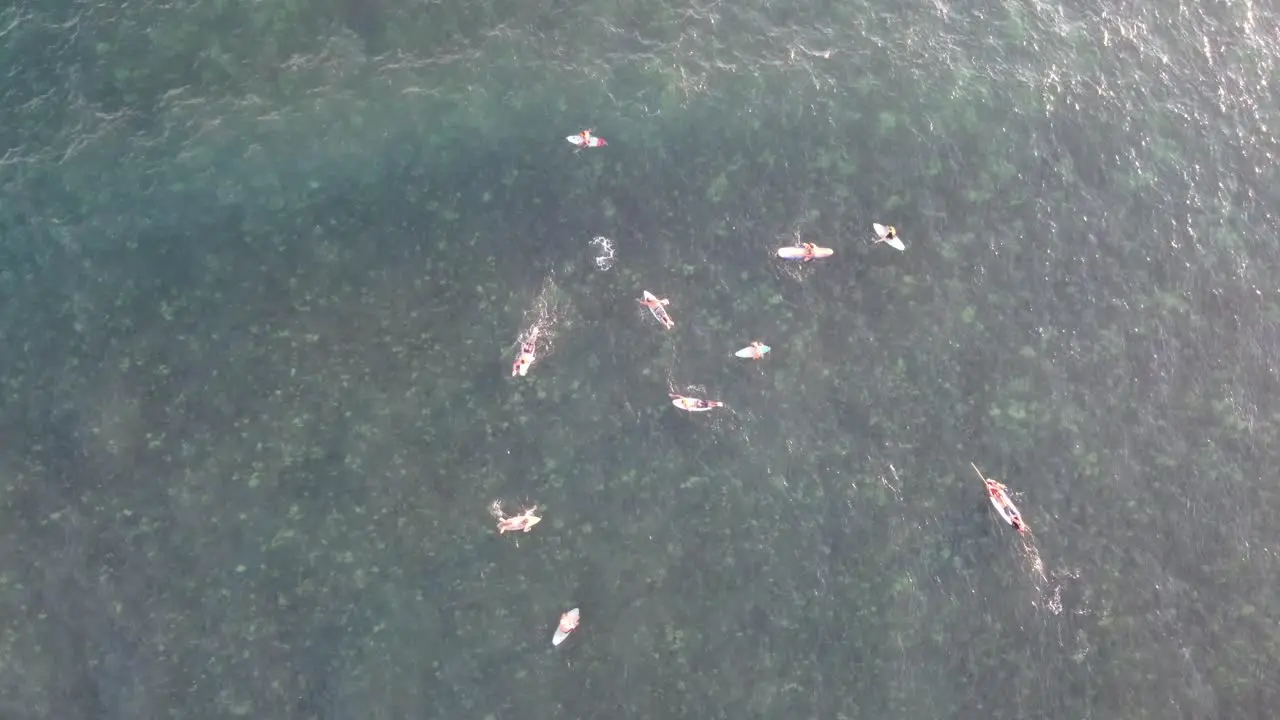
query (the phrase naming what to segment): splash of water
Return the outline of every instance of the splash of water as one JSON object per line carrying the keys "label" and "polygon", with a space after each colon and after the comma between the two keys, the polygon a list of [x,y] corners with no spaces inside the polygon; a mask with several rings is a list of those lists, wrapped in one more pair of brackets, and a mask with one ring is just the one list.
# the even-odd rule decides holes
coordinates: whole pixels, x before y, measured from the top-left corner
{"label": "splash of water", "polygon": [[596,236],[591,240],[590,244],[597,249],[597,253],[594,262],[597,268],[601,270],[606,271],[612,268],[615,262],[616,257],[614,244],[609,238],[602,236]]}

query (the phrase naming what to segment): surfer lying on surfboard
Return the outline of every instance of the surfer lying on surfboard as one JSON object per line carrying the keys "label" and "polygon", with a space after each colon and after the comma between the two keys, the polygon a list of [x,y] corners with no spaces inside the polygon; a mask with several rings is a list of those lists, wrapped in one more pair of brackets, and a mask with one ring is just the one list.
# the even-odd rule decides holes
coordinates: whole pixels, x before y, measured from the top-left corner
{"label": "surfer lying on surfboard", "polygon": [[541,517],[535,514],[539,506],[533,506],[523,510],[517,515],[508,516],[503,510],[500,500],[495,500],[490,507],[490,513],[497,521],[497,528],[500,534],[508,532],[529,532],[541,521]]}
{"label": "surfer lying on surfboard", "polygon": [[540,328],[534,325],[527,337],[521,344],[520,350],[514,363],[512,369],[512,376],[525,376],[536,358],[536,341]]}
{"label": "surfer lying on surfboard", "polygon": [[705,412],[715,408],[724,407],[723,402],[688,397],[673,393],[668,394],[672,400],[673,405],[683,410],[690,412]]}
{"label": "surfer lying on surfboard", "polygon": [[581,148],[590,148],[607,146],[607,142],[602,138],[594,135],[592,130],[586,129],[577,134],[566,137],[567,141]]}
{"label": "surfer lying on surfboard", "polygon": [[1028,532],[1028,529],[1022,519],[1018,510],[1008,496],[1006,486],[991,478],[985,478],[975,464],[970,463],[986,486],[990,501],[1004,521],[1020,533]]}
{"label": "surfer lying on surfboard", "polygon": [[813,243],[802,243],[797,247],[788,247],[780,248],[777,252],[778,257],[784,259],[797,259],[805,262],[809,262],[817,258],[824,258],[833,255],[833,249],[818,246]]}
{"label": "surfer lying on surfboard", "polygon": [[900,251],[905,251],[905,246],[898,236],[894,226],[884,226],[878,223],[873,223],[873,229],[876,233],[876,237],[872,243],[884,243]]}
{"label": "surfer lying on surfboard", "polygon": [[579,625],[581,616],[578,608],[573,608],[562,615],[552,639],[553,646],[557,646],[563,642]]}
{"label": "surfer lying on surfboard", "polygon": [[645,289],[642,299],[637,300],[643,305],[648,308],[655,319],[667,329],[673,328],[675,323],[670,317],[665,308],[669,303],[669,299],[660,299]]}
{"label": "surfer lying on surfboard", "polygon": [[735,357],[750,359],[760,359],[772,349],[758,341],[754,341],[747,347],[739,350],[734,353]]}

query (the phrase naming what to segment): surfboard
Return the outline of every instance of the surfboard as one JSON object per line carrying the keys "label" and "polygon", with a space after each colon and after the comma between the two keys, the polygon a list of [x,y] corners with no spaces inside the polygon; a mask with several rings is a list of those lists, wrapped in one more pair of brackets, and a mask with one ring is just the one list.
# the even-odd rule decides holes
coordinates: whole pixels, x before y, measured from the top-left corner
{"label": "surfboard", "polygon": [[905,251],[905,246],[901,239],[896,236],[892,238],[886,238],[881,242],[891,247],[900,251]]}
{"label": "surfboard", "polygon": [[723,403],[718,401],[706,401],[706,405],[690,405],[689,403],[698,400],[694,398],[688,398],[677,396],[673,396],[672,403],[677,408],[690,412],[706,412],[719,407],[723,407]]}
{"label": "surfboard", "polygon": [[873,223],[873,228],[877,236],[876,239],[877,242],[882,242],[900,251],[905,251],[905,246],[899,237],[898,238],[895,231],[895,237],[887,237],[889,232],[889,228],[878,223]]}
{"label": "surfboard", "polygon": [[577,627],[580,621],[580,613],[578,608],[574,608],[563,615],[553,636],[553,646],[557,646],[563,642]]}
{"label": "surfboard", "polygon": [[640,302],[648,308],[655,319],[666,328],[669,329],[674,327],[674,321],[671,319],[664,306],[667,304],[668,300],[660,300],[650,292],[646,290],[643,293],[643,298]]}
{"label": "surfboard", "polygon": [[[784,259],[796,259],[803,260],[805,256],[805,249],[798,247],[784,247],[777,250],[777,257]],[[814,247],[813,258],[825,258],[831,256],[834,252],[832,248],[818,247]]]}
{"label": "surfboard", "polygon": [[765,354],[771,351],[770,347],[766,345],[759,348],[751,347],[746,347],[735,352],[734,355],[740,358],[756,358]]}
{"label": "surfboard", "polygon": [[977,467],[975,463],[971,462],[971,466],[984,483],[990,501],[997,512],[1005,522],[1021,532],[1025,525],[1021,519],[1020,513],[1009,497],[1003,485],[993,479],[985,477]]}
{"label": "surfboard", "polygon": [[[588,142],[586,142],[585,146],[592,148],[606,146],[608,142],[597,136],[591,136]],[[565,138],[570,143],[580,147],[584,146],[584,143],[581,135],[572,135]]]}
{"label": "surfboard", "polygon": [[998,493],[993,495],[989,493],[990,501],[1004,521],[1010,525],[1016,528],[1015,520],[1020,521],[1020,514],[1017,509],[1001,488]]}

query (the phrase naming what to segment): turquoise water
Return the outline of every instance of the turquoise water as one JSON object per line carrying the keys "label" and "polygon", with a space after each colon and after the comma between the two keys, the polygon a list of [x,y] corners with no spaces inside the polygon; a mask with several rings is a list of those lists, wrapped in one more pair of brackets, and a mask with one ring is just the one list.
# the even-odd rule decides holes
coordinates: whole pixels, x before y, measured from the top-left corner
{"label": "turquoise water", "polygon": [[[5,717],[538,718],[1213,718],[1266,716],[1278,698],[1274,447],[1280,425],[1277,391],[1277,19],[1273,8],[1244,2],[1184,5],[656,3],[322,4],[197,2],[184,5],[21,5],[0,11],[0,231],[0,372],[6,393],[0,425],[0,709]],[[996,518],[969,463],[1007,483],[1034,534],[1022,540]],[[550,339],[527,379],[508,377],[519,334],[542,317]],[[539,504],[544,520],[527,536],[497,535],[488,506]],[[798,237],[836,250],[813,267],[780,266],[770,255]],[[726,412],[688,416],[669,405],[671,390],[726,401]],[[635,301],[645,289],[668,299],[676,327],[664,333]],[[559,614],[579,606],[583,626],[560,648],[549,644]],[[610,146],[575,155],[563,137],[592,126]],[[869,243],[872,221],[897,225],[906,253]],[[731,357],[755,338],[774,347],[761,364]],[[613,265],[598,267],[596,237],[612,241]]]}

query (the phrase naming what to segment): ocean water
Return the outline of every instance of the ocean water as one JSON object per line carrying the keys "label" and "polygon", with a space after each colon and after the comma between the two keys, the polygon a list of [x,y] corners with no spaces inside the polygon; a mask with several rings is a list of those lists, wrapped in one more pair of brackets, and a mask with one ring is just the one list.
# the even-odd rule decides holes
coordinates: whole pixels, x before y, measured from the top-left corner
{"label": "ocean water", "polygon": [[[64,1],[0,8],[0,621],[0,715],[7,718],[932,718],[1264,718],[1280,706],[1275,451],[1280,435],[1280,247],[1277,243],[1280,18],[1268,3],[627,2],[393,3],[379,0],[90,4]],[[970,463],[1006,483],[1032,531],[1022,538],[999,522]],[[488,507],[538,505],[544,520],[530,534],[498,535]],[[835,249],[833,258],[801,268],[771,258],[797,238]],[[526,378],[509,377],[519,337],[538,323],[542,354]],[[635,301],[645,289],[667,299],[676,327],[664,332]],[[728,406],[700,416],[673,409],[668,392],[698,393]],[[579,606],[583,626],[557,649],[549,642],[560,613]],[[576,154],[563,138],[589,126],[610,145]],[[871,222],[896,225],[905,253],[871,242]],[[759,364],[731,357],[754,339],[774,348]]]}

